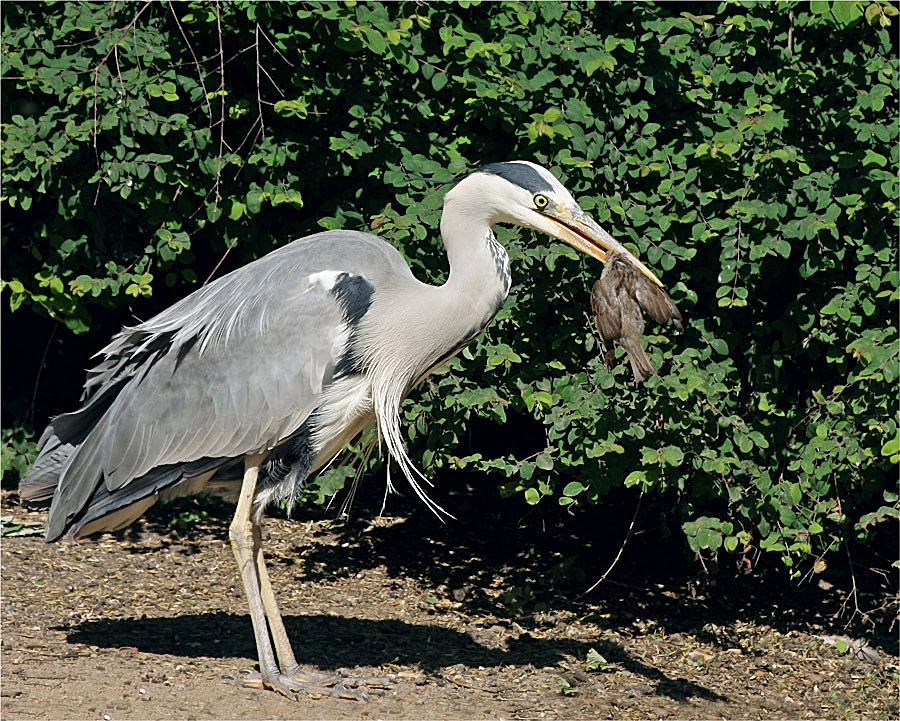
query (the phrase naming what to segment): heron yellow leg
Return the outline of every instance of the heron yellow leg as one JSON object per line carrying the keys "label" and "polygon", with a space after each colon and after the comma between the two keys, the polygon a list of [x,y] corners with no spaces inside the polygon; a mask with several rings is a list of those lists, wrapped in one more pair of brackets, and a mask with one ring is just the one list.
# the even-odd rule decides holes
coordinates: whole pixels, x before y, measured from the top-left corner
{"label": "heron yellow leg", "polygon": [[263,455],[253,455],[245,457],[245,472],[236,510],[229,531],[233,551],[237,562],[248,601],[257,649],[260,671],[255,681],[261,685],[291,696],[304,692],[316,695],[332,695],[361,700],[369,698],[363,682],[326,674],[305,672],[296,662],[273,591],[263,556],[261,530],[252,513],[259,470]]}
{"label": "heron yellow leg", "polygon": [[256,559],[261,598],[269,629],[275,648],[279,665],[283,673],[291,674],[296,673],[299,668],[289,640],[267,570],[262,548],[261,528],[259,524],[254,524],[253,528],[254,536],[254,543],[257,550]]}
{"label": "heron yellow leg", "polygon": [[229,537],[248,601],[262,678],[279,673],[266,620],[266,615],[261,593],[257,559],[259,533],[251,514],[262,455],[257,454],[245,457],[245,469],[241,490],[233,519],[229,529]]}

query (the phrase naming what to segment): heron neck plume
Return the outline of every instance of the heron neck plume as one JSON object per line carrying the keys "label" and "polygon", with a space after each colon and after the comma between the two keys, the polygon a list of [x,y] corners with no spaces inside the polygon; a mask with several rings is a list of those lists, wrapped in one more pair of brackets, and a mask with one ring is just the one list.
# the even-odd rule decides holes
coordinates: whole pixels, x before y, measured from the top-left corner
{"label": "heron neck plume", "polygon": [[[468,344],[490,321],[501,307],[509,290],[510,281],[508,257],[505,250],[492,236],[490,211],[469,200],[457,204],[448,194],[441,222],[441,233],[450,266],[448,281],[439,287],[414,281],[385,295],[375,294],[373,308],[362,331],[362,344],[371,396],[371,407],[377,421],[380,438],[417,495],[440,516],[446,513],[428,497],[420,482],[428,482],[407,456],[403,442],[399,415],[401,403],[409,390],[433,370]],[[389,346],[379,340],[385,338],[391,338]]]}

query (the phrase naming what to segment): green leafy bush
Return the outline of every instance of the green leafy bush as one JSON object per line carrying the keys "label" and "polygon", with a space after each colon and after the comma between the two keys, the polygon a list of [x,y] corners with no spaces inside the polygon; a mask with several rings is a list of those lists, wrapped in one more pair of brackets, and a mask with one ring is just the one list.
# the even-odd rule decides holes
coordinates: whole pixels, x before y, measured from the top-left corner
{"label": "green leafy bush", "polygon": [[37,445],[34,441],[31,434],[20,428],[5,428],[0,433],[0,440],[3,444],[0,448],[0,480],[12,473],[16,480],[22,477],[36,457]]}
{"label": "green leafy bush", "polygon": [[[187,3],[30,3],[3,6],[3,197],[5,222],[3,284],[12,309],[54,316],[76,334],[89,331],[92,307],[129,307],[144,317],[218,272],[319,228],[371,228],[401,248],[420,277],[439,283],[447,273],[437,234],[442,192],[413,177],[445,178],[486,161],[526,158],[551,166],[591,213],[662,276],[688,321],[683,335],[655,328],[647,339],[663,375],[634,388],[623,365],[606,370],[586,318],[589,288],[601,269],[568,249],[501,228],[514,265],[515,289],[490,330],[420,389],[404,408],[411,441],[431,472],[465,467],[496,475],[505,495],[522,494],[527,502],[587,507],[622,486],[669,497],[692,550],[776,552],[788,567],[826,553],[846,538],[868,539],[883,520],[897,517],[898,414],[897,259],[898,146],[896,8],[884,2],[695,4],[517,3]],[[531,418],[545,436],[531,448],[471,449],[464,442],[466,428],[476,417],[498,425]]]}

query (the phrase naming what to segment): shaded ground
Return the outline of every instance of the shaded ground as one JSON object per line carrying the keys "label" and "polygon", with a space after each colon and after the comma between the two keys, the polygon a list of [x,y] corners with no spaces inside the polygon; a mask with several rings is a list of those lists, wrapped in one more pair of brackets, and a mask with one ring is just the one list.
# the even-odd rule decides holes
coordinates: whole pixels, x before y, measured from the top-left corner
{"label": "shaded ground", "polygon": [[[227,516],[192,523],[186,535],[171,530],[162,511],[117,535],[47,546],[39,536],[2,539],[2,715],[4,719],[201,719],[626,718],[897,718],[898,668],[896,638],[887,627],[852,627],[832,618],[846,589],[821,585],[767,587],[753,579],[703,587],[673,582],[663,569],[679,563],[680,551],[665,559],[661,546],[631,542],[610,579],[586,597],[578,597],[611,563],[628,521],[606,533],[584,524],[571,536],[572,523],[532,516],[501,515],[481,493],[447,501],[461,519],[443,526],[421,508],[403,506],[401,514],[372,520],[364,498],[353,522],[334,526],[313,513],[301,520],[269,520],[266,544],[271,572],[299,662],[330,670],[347,668],[356,676],[392,675],[394,686],[365,704],[331,698],[292,700],[232,683],[226,677],[256,663],[251,628],[227,540]],[[4,491],[2,514],[21,522],[43,521],[43,516],[17,507],[15,495]],[[867,634],[865,653],[819,638],[835,634],[851,638]]]}

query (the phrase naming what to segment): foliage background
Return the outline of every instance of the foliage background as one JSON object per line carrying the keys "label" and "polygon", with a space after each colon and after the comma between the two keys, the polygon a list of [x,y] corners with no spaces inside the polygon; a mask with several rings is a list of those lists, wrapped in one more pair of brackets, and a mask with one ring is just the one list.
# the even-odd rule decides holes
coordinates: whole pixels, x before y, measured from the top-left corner
{"label": "foliage background", "polygon": [[[752,563],[767,550],[794,574],[815,567],[844,541],[870,541],[878,531],[897,532],[898,89],[897,10],[886,3],[426,3],[140,3],[4,3],[2,10],[4,405],[3,470],[14,476],[27,466],[33,429],[74,404],[88,358],[120,324],[151,315],[207,281],[298,236],[326,228],[370,228],[402,249],[420,277],[439,283],[447,273],[437,231],[442,191],[410,177],[447,177],[486,162],[523,157],[550,166],[602,225],[638,251],[666,282],[687,320],[684,334],[648,327],[652,358],[664,373],[635,388],[624,363],[605,369],[587,319],[588,294],[599,265],[528,233],[499,229],[513,259],[515,289],[492,327],[405,405],[411,450],[433,477],[458,468],[492,475],[503,495],[585,511],[624,488],[662,501],[664,526],[682,530],[690,548],[705,555],[733,553]],[[344,480],[337,470],[310,490],[319,502]]]}

